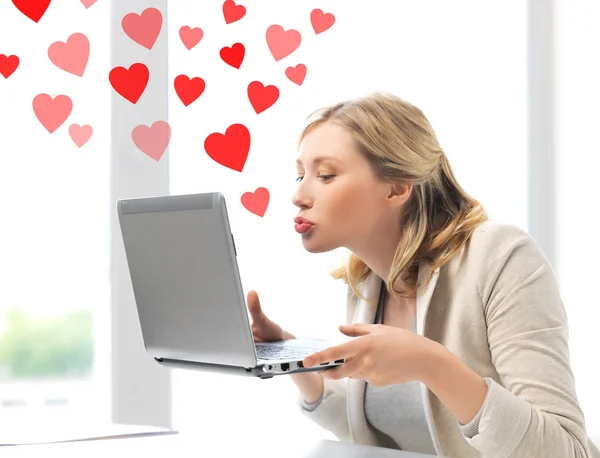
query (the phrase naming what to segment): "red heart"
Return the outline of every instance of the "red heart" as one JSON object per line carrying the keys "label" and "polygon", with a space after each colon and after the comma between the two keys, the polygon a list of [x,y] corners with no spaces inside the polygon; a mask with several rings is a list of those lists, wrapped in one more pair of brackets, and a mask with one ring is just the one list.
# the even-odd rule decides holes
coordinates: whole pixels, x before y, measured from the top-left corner
{"label": "red heart", "polygon": [[301,43],[301,34],[296,30],[292,29],[285,31],[281,25],[272,25],[268,27],[266,34],[266,38],[268,46],[275,60],[278,61],[289,55],[298,48]]}
{"label": "red heart", "polygon": [[307,70],[306,66],[303,64],[299,64],[294,67],[288,67],[285,72],[285,73],[289,80],[295,83],[300,86],[301,86],[305,78]]}
{"label": "red heart", "polygon": [[245,54],[245,48],[243,44],[239,43],[235,43],[230,47],[223,47],[220,51],[220,56],[224,62],[230,65],[235,68],[239,69],[243,61]]}
{"label": "red heart", "polygon": [[182,74],[176,77],[174,83],[175,91],[185,106],[189,106],[193,102],[205,91],[205,81],[199,77],[195,77],[191,79],[187,76]]}
{"label": "red heart", "polygon": [[242,5],[238,5],[232,0],[226,0],[223,5],[223,13],[225,20],[226,24],[230,24],[243,18],[246,13],[246,8]]}
{"label": "red heart", "polygon": [[35,22],[38,23],[41,18],[44,14],[49,6],[52,0],[12,0],[13,3],[17,8],[20,11],[26,16]]}
{"label": "red heart", "polygon": [[270,197],[269,191],[265,187],[261,187],[256,189],[254,193],[249,192],[244,193],[241,198],[241,202],[244,207],[251,212],[261,217],[263,217],[267,209],[269,203]]}
{"label": "red heart", "polygon": [[7,56],[3,54],[0,54],[0,73],[6,78],[12,75],[19,65],[20,61],[18,57],[14,55]]}
{"label": "red heart", "polygon": [[228,168],[241,172],[243,169],[249,152],[250,144],[250,134],[247,128],[242,124],[234,124],[228,127],[224,135],[218,132],[212,133],[205,139],[204,146],[207,153],[214,161]]}
{"label": "red heart", "polygon": [[335,18],[333,14],[329,13],[325,14],[321,9],[315,9],[311,11],[310,17],[312,26],[316,34],[323,32],[330,28],[335,22]]}
{"label": "red heart", "polygon": [[122,21],[122,27],[125,32],[132,40],[150,50],[152,49],[161,31],[163,19],[160,10],[153,8],[147,8],[139,15],[135,13],[130,13],[125,16]]}
{"label": "red heart", "polygon": [[278,100],[280,93],[277,87],[273,85],[265,86],[260,81],[253,81],[248,86],[247,91],[249,100],[255,111],[258,114],[264,111],[273,105]]}
{"label": "red heart", "polygon": [[144,91],[148,82],[149,76],[149,69],[142,63],[135,63],[127,69],[124,67],[116,67],[111,70],[109,76],[109,81],[116,92],[135,105]]}

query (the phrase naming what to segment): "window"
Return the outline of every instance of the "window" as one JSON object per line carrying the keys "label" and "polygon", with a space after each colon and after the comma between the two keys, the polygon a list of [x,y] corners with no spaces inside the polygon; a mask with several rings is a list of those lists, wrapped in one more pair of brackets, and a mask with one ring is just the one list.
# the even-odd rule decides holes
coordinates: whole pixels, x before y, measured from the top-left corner
{"label": "window", "polygon": [[[19,56],[19,65],[10,76],[0,76],[0,149],[2,153],[0,188],[2,211],[0,230],[0,266],[3,281],[0,291],[0,417],[3,423],[71,420],[76,416],[81,420],[108,414],[107,384],[100,379],[106,370],[104,349],[108,334],[105,324],[110,302],[109,277],[109,187],[110,115],[108,74],[109,70],[109,2],[99,2],[88,9],[78,2],[52,2],[38,23],[29,19],[10,2],[0,4],[0,54]],[[90,53],[82,76],[63,70],[50,59],[48,50],[60,64],[56,42],[66,42],[74,34],[84,34],[90,44]],[[72,100],[72,109],[64,122],[48,120],[47,129],[35,115],[33,104],[37,94],[47,94],[53,98],[63,94]],[[57,115],[61,109],[54,104],[45,115]],[[68,69],[77,73],[84,68],[76,65]],[[93,133],[89,136],[84,125],[92,126]],[[84,54],[77,63],[86,63]]]}
{"label": "window", "polygon": [[600,32],[596,25],[600,19],[600,5],[596,2],[574,2],[558,1],[555,13],[557,40],[556,70],[557,94],[557,178],[558,182],[557,203],[559,209],[558,230],[559,284],[569,319],[571,361],[577,384],[577,393],[585,414],[588,433],[594,438],[600,438],[600,397],[597,390],[598,380],[598,369],[593,362],[592,349],[598,348],[597,327],[600,320],[600,301],[595,289],[600,271],[597,261],[600,255],[596,234],[600,225],[600,217],[596,205],[598,173],[600,169],[600,156],[596,134],[600,120],[597,110],[600,99],[600,60],[589,57],[599,52]]}
{"label": "window", "polygon": [[[296,335],[338,337],[337,327],[345,318],[345,287],[328,276],[329,270],[344,253],[336,252],[315,255],[305,252],[291,222],[297,211],[291,201],[296,185],[296,141],[306,115],[320,106],[377,90],[388,90],[421,108],[432,124],[458,178],[466,190],[483,203],[493,218],[527,227],[527,185],[526,8],[520,1],[485,3],[463,0],[450,2],[373,2],[370,7],[379,14],[367,15],[360,4],[324,3],[323,12],[335,14],[335,25],[316,35],[309,20],[313,5],[290,6],[277,1],[244,2],[248,13],[240,20],[226,25],[220,3],[168,3],[169,121],[173,130],[170,146],[170,193],[177,194],[221,190],[226,195],[244,291],[257,290],[266,314]],[[173,371],[173,416],[176,429],[198,429],[223,422],[243,435],[247,421],[276,422],[301,433],[310,431],[325,438],[334,437],[301,417],[294,407],[298,390],[286,376],[265,380],[244,380],[215,374]],[[222,166],[208,156],[203,146],[207,136],[215,132],[223,133],[233,123],[243,123],[251,133],[251,148],[242,173]],[[302,37],[301,45],[291,54],[276,62],[267,45],[265,34],[269,25],[298,30]],[[249,102],[247,88],[254,81],[277,86],[281,94],[273,106],[257,114]],[[206,87],[197,100],[186,106],[175,91],[174,82],[179,75],[203,78]],[[260,187],[270,190],[270,202],[262,218],[243,208],[241,196]],[[246,52],[239,69],[222,61],[220,49],[242,42]],[[183,45],[179,30],[185,26],[204,30],[200,42],[190,49]],[[286,68],[302,63],[308,68],[301,87],[286,78]]]}

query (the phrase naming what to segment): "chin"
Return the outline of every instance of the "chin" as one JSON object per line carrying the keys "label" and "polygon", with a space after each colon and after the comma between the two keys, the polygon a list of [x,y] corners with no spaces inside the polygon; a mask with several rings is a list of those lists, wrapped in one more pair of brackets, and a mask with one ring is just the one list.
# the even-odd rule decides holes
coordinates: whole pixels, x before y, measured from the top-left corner
{"label": "chin", "polygon": [[305,246],[306,251],[307,251],[314,254],[327,252],[331,250],[321,248],[321,247],[314,248],[312,247],[307,247]]}
{"label": "chin", "polygon": [[311,253],[323,253],[331,251],[335,249],[337,247],[322,244],[312,243],[315,241],[303,239],[302,243],[305,250]]}

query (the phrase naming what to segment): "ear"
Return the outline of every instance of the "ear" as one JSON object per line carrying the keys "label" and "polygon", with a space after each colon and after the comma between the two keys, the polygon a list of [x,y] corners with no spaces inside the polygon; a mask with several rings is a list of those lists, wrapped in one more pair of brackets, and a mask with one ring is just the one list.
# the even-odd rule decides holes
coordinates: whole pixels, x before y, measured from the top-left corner
{"label": "ear", "polygon": [[410,197],[413,188],[413,184],[408,182],[401,182],[401,183],[390,184],[390,191],[388,195],[388,200],[396,206],[403,206]]}

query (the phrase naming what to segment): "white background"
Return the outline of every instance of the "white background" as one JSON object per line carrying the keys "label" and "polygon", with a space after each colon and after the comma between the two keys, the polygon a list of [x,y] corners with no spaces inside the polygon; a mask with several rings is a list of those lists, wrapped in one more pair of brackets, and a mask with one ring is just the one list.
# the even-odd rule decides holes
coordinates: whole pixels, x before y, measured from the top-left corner
{"label": "white background", "polygon": [[[462,186],[481,202],[493,217],[527,228],[527,164],[526,9],[523,1],[379,1],[364,5],[336,0],[296,2],[244,0],[248,13],[241,21],[226,26],[221,13],[222,2],[170,2],[167,28],[169,44],[169,120],[173,129],[169,161],[172,194],[221,190],[226,194],[245,292],[256,288],[268,315],[296,334],[334,335],[344,316],[344,288],[326,274],[341,252],[316,255],[305,253],[290,221],[297,211],[290,202],[295,186],[296,140],[305,117],[316,107],[377,90],[388,90],[420,107],[430,120]],[[0,224],[0,312],[17,304],[25,310],[51,315],[82,306],[97,311],[98,322],[104,320],[109,307],[109,210],[110,93],[109,1],[100,0],[88,11],[75,1],[54,3],[38,25],[17,13],[10,1],[0,4],[0,53],[21,56],[21,66],[10,79],[0,78],[0,193],[3,197]],[[599,31],[600,5],[593,0],[557,0],[557,107],[558,189],[558,280],[569,317],[572,363],[590,434],[600,436],[600,397],[596,394],[599,302],[596,289],[600,251],[596,242],[599,218],[595,205],[600,153],[596,137],[600,99]],[[298,392],[290,379],[250,380],[174,370],[173,403],[174,426],[186,430],[226,434],[231,427],[243,432],[249,421],[259,421],[268,431],[283,425],[290,430],[332,437],[303,419],[293,406]],[[250,155],[242,175],[214,163],[202,149],[205,137],[236,122],[243,122],[253,134]],[[49,45],[78,31],[88,35],[92,53],[83,79],[57,69],[46,56]],[[34,117],[30,102],[41,92],[71,95],[75,107],[67,123],[50,136]],[[274,23],[301,31],[303,43],[293,54],[276,63],[266,45],[265,30]],[[282,95],[273,107],[256,116],[247,99],[246,86],[252,80],[278,85]],[[181,73],[205,78],[207,91],[190,107],[184,107],[172,89],[173,78]],[[263,219],[241,207],[241,194],[263,185],[271,191],[271,202]],[[237,41],[246,45],[246,56],[239,71],[220,61],[218,50]],[[67,137],[69,123],[92,124],[95,135],[81,150]],[[315,36],[308,16],[314,7],[336,15],[334,27]],[[177,33],[182,25],[204,28],[205,36],[192,51],[185,49]],[[304,62],[309,69],[302,88],[286,79],[285,67]],[[97,416],[99,391],[81,393],[86,416]],[[22,385],[20,390],[34,400],[51,394],[47,385]],[[1,409],[4,420],[24,413]],[[99,334],[100,348],[109,336]],[[3,384],[0,391],[7,394],[9,384]]]}

